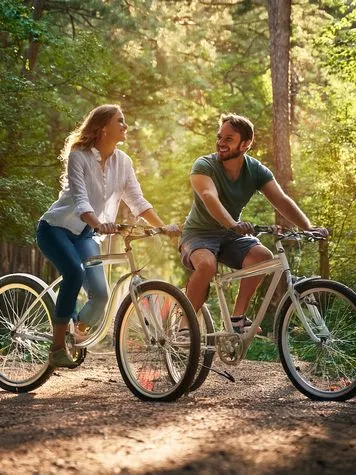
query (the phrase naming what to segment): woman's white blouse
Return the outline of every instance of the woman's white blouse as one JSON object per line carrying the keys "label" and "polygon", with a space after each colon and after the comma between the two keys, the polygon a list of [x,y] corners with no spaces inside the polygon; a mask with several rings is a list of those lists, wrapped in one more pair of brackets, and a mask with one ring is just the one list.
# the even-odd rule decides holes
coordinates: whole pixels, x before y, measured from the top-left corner
{"label": "woman's white blouse", "polygon": [[101,222],[115,222],[121,199],[128,205],[135,217],[153,206],[143,197],[142,191],[133,169],[130,157],[117,148],[106,161],[104,170],[100,167],[101,156],[97,149],[93,148],[87,151],[81,150],[72,151],[68,158],[68,166],[67,183],[61,192],[58,199],[43,215],[41,219],[46,221],[51,225],[63,227],[78,235],[82,232],[87,224],[79,217],[84,213],[93,211]]}

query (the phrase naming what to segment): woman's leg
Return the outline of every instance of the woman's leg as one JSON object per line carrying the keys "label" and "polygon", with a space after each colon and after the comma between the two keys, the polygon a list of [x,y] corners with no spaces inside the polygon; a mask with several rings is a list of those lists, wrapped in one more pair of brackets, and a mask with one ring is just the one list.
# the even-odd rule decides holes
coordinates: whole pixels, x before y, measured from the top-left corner
{"label": "woman's leg", "polygon": [[76,238],[70,231],[58,227],[52,226],[42,220],[37,227],[37,242],[43,254],[52,262],[63,277],[56,302],[55,313],[53,317],[54,331],[54,338],[52,350],[56,350],[65,347],[65,336],[69,321],[73,314],[75,309],[76,300],[84,278],[84,271],[82,267],[81,260],[72,241]]}
{"label": "woman's leg", "polygon": [[[104,269],[102,263],[86,269],[85,270],[84,286],[88,294],[88,300],[78,314],[78,321],[88,326],[93,326],[100,321],[105,309],[108,299],[108,292]],[[92,234],[90,231],[87,236],[77,241],[76,246],[77,251],[80,256],[82,261],[91,256],[100,254],[100,245],[92,238]]]}

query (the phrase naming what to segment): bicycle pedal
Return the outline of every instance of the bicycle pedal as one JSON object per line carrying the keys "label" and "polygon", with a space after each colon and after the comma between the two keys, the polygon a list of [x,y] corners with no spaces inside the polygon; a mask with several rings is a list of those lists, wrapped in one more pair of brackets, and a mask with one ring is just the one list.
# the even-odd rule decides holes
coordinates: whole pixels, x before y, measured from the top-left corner
{"label": "bicycle pedal", "polygon": [[246,327],[239,327],[233,326],[233,332],[237,334],[244,334],[248,333],[248,332],[250,328],[250,326]]}

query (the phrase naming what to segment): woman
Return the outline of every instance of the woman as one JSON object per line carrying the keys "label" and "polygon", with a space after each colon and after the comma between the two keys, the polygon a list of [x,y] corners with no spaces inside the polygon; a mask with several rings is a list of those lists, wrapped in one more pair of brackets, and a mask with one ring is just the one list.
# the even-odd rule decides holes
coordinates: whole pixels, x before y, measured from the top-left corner
{"label": "woman", "polygon": [[[154,226],[164,226],[163,222],[143,195],[133,169],[130,157],[116,147],[116,143],[125,141],[127,128],[123,114],[118,105],[103,105],[92,110],[82,123],[67,139],[61,157],[65,164],[65,171],[62,178],[62,190],[58,199],[40,219],[37,229],[37,242],[44,255],[52,262],[63,277],[59,291],[53,321],[53,341],[49,357],[50,364],[55,367],[67,367],[74,364],[66,349],[65,337],[70,319],[75,316],[75,307],[78,294],[84,281],[88,292],[88,300],[76,318],[88,327],[96,323],[104,311],[108,298],[106,281],[102,266],[83,270],[82,261],[89,256],[99,254],[99,245],[93,238],[94,228],[104,235],[115,231],[115,221],[121,199],[128,205],[135,216],[141,216]],[[178,227],[174,225],[165,226],[168,235],[178,235]],[[76,335],[77,341],[83,341],[84,334],[78,331]]]}

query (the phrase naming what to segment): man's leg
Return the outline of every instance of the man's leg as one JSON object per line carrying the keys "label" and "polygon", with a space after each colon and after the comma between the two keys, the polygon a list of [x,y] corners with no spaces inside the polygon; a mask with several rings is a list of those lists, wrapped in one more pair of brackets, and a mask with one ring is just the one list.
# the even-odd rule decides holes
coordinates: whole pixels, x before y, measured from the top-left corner
{"label": "man's leg", "polygon": [[[233,312],[233,316],[239,316],[245,314],[248,307],[249,303],[257,288],[261,281],[263,280],[264,276],[255,276],[257,277],[252,277],[241,280],[239,290],[237,295]],[[263,261],[268,260],[273,258],[273,255],[271,251],[262,245],[258,244],[251,248],[245,257],[242,264],[242,268],[244,268]]]}
{"label": "man's leg", "polygon": [[187,287],[187,296],[191,302],[195,310],[198,311],[204,303],[208,292],[210,282],[216,272],[217,266],[217,261],[215,255],[207,249],[197,249],[190,255],[190,261],[194,269],[194,270],[190,277]]}

